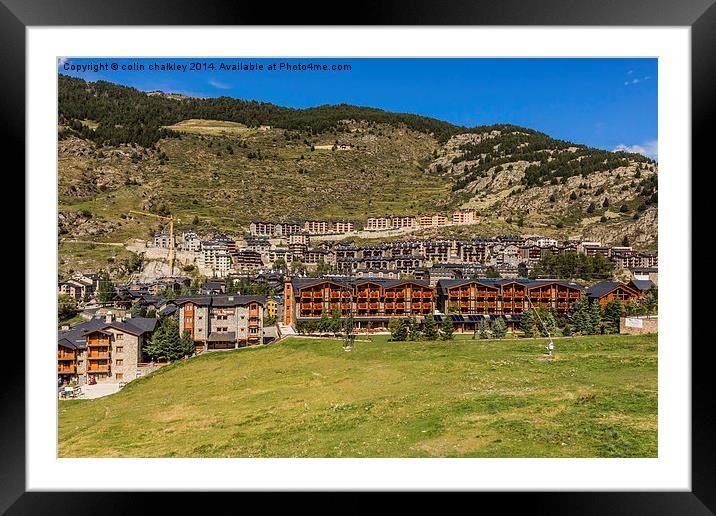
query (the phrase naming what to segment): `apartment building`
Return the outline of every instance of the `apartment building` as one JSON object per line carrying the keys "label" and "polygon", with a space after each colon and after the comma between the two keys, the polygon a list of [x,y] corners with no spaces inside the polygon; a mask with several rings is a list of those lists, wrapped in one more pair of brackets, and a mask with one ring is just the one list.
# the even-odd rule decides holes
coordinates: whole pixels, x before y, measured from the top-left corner
{"label": "apartment building", "polygon": [[383,230],[392,228],[392,221],[390,217],[384,216],[380,216],[376,217],[368,217],[365,228],[367,230]]}
{"label": "apartment building", "polygon": [[623,303],[627,303],[631,300],[637,300],[643,297],[643,292],[634,286],[623,282],[605,281],[601,281],[588,288],[585,292],[590,302],[597,302],[602,305],[606,304],[612,300],[616,299]]}
{"label": "apartment building", "polygon": [[194,252],[199,252],[201,249],[201,241],[196,233],[192,231],[188,231],[183,233],[182,238],[182,242],[181,246],[182,250]]}
{"label": "apartment building", "polygon": [[276,233],[276,225],[274,222],[262,221],[254,221],[249,224],[249,231],[252,236],[260,236],[265,237],[274,236]]}
{"label": "apartment building", "polygon": [[434,290],[427,282],[416,280],[395,280],[371,277],[350,280],[344,278],[320,279],[296,278],[284,286],[285,323],[290,324],[313,319],[319,319],[324,312],[331,313],[336,309],[340,310],[342,317],[353,315],[357,329],[373,329],[386,328],[391,318],[415,316],[420,319],[434,312]]}
{"label": "apartment building", "polygon": [[84,385],[91,375],[98,382],[125,382],[130,381],[142,375],[142,370],[149,360],[143,352],[143,347],[155,330],[157,323],[157,318],[128,317],[120,318],[109,312],[103,317],[95,318],[58,333],[58,378],[61,383],[68,383],[73,379]]}
{"label": "apartment building", "polygon": [[452,223],[456,225],[472,224],[476,223],[477,219],[476,213],[474,209],[467,209],[463,208],[455,211],[452,215]]}
{"label": "apartment building", "polygon": [[433,214],[431,215],[423,215],[419,217],[418,222],[421,227],[433,227],[444,226],[448,225],[448,219],[445,215],[439,214]]}
{"label": "apartment building", "polygon": [[249,345],[255,345],[263,343],[263,323],[266,299],[259,296],[245,296],[228,294],[223,295],[188,297],[178,300],[180,329],[188,331],[195,343],[197,349],[202,351],[224,349],[232,349]]}
{"label": "apartment building", "polygon": [[328,234],[331,226],[329,221],[325,220],[306,220],[304,224],[303,230],[309,234]]}
{"label": "apartment building", "polygon": [[89,299],[97,289],[99,281],[99,276],[95,274],[86,275],[81,273],[76,272],[67,280],[59,283],[58,288],[58,294],[68,295],[78,302],[82,302]]}
{"label": "apartment building", "polygon": [[154,247],[168,249],[172,246],[171,237],[170,232],[160,231],[156,231],[154,234],[153,243]]}
{"label": "apartment building", "polygon": [[413,215],[393,215],[391,218],[391,226],[396,229],[403,228],[412,228],[417,226],[417,218]]}
{"label": "apartment building", "polygon": [[344,234],[342,233],[349,233],[355,231],[355,225],[352,221],[344,220],[338,220],[331,223],[331,228],[332,232]]}

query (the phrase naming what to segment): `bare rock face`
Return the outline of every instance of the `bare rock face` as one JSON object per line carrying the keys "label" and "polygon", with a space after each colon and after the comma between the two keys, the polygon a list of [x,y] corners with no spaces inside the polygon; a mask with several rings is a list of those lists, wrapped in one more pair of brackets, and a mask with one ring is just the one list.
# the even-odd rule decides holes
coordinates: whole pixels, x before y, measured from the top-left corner
{"label": "bare rock face", "polygon": [[604,243],[617,245],[621,243],[625,236],[628,238],[630,243],[638,248],[644,246],[656,244],[658,241],[658,208],[654,207],[650,207],[636,220],[625,221],[618,224],[611,223],[590,225],[584,232],[584,238],[592,240],[597,240]]}
{"label": "bare rock face", "polygon": [[76,211],[68,210],[58,212],[58,233],[66,238],[77,238],[99,236],[109,233],[119,228],[120,223],[93,217],[91,213],[84,211]]}
{"label": "bare rock face", "polygon": [[[576,237],[589,235],[600,241],[620,242],[626,233],[636,245],[653,246],[657,240],[656,208],[653,204],[635,220],[631,219],[637,207],[645,201],[639,190],[640,183],[657,175],[658,170],[655,164],[646,165],[638,160],[628,159],[620,166],[608,168],[604,160],[605,170],[591,169],[589,173],[560,178],[555,182],[527,188],[524,183],[527,168],[532,165],[539,165],[541,161],[526,161],[517,154],[508,154],[501,144],[502,131],[495,130],[478,134],[461,134],[451,137],[440,150],[433,155],[433,160],[426,169],[433,174],[446,175],[458,180],[466,176],[472,180],[459,190],[469,197],[462,206],[478,209],[485,217],[503,220],[521,218],[528,225],[540,227],[568,227]],[[555,148],[546,148],[532,155],[546,163],[555,160],[557,153],[578,153],[580,146],[564,146],[562,142],[555,141]],[[487,151],[469,160],[464,160],[466,144],[482,144],[494,139],[494,146],[481,146]],[[619,213],[622,206],[628,207],[626,213]],[[603,214],[609,219],[606,223],[600,221]],[[582,153],[575,159],[580,161],[585,157]],[[519,149],[529,144],[522,143],[515,148]],[[484,165],[498,160],[494,166]]]}

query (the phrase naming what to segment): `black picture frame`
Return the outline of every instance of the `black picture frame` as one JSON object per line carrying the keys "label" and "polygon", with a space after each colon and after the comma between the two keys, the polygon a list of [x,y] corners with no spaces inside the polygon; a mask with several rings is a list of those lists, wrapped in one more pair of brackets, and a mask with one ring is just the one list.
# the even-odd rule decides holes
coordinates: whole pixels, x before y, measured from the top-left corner
{"label": "black picture frame", "polygon": [[[310,10],[303,4],[284,4],[279,8],[269,3],[171,0],[104,2],[93,0],[0,0],[0,111],[4,125],[4,158],[16,157],[15,171],[25,164],[25,30],[27,26],[194,25],[286,25],[290,24],[365,25],[466,25],[691,26],[692,58],[692,169],[713,170],[707,159],[713,145],[706,134],[713,123],[716,104],[716,7],[713,0],[623,0],[619,2],[595,2],[591,0],[508,0],[500,2],[481,1],[414,2],[376,1],[348,6],[311,4]],[[619,514],[713,514],[716,507],[714,436],[716,428],[709,376],[708,346],[692,347],[692,492],[627,492],[483,493],[478,496],[499,503],[501,510],[523,507],[532,513]],[[159,497],[163,512],[188,508],[188,494],[25,492],[25,359],[5,370],[2,385],[2,417],[0,427],[0,511],[10,514],[74,514],[78,512],[103,513],[139,513],[151,508],[148,498]],[[373,506],[371,496],[358,498],[355,493],[342,500],[340,512],[363,512]],[[328,499],[308,494],[297,507],[295,497],[291,497],[292,511],[304,504],[315,510],[328,506]],[[405,503],[424,509],[428,507],[422,493],[406,497]],[[220,507],[230,494],[204,493],[212,498],[211,506]],[[465,501],[459,497],[450,497],[450,503],[440,502],[443,512]],[[243,503],[249,508],[256,495],[243,493]],[[329,13],[326,20],[316,18],[318,12]],[[283,495],[272,502],[285,503]]]}

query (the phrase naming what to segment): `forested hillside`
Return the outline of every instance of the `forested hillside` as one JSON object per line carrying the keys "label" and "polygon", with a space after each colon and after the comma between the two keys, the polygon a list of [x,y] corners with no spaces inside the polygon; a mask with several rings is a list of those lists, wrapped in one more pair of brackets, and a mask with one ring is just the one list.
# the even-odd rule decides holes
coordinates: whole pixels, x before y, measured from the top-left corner
{"label": "forested hillside", "polygon": [[[370,215],[448,213],[459,207],[474,208],[479,215],[478,224],[418,232],[414,236],[444,236],[473,239],[501,234],[538,234],[562,239],[584,237],[612,244],[628,241],[641,249],[654,249],[657,243],[658,171],[657,163],[642,155],[607,151],[559,140],[533,129],[504,124],[466,128],[422,116],[347,105],[294,109],[261,102],[224,97],[202,99],[161,92],[148,93],[107,82],[89,83],[62,75],[59,80],[59,230],[62,239],[121,243],[130,238],[145,238],[156,225],[126,216],[131,208],[178,216],[178,229],[241,234],[252,219],[292,221],[313,218],[347,218],[361,226]],[[348,150],[337,150],[337,144],[346,145]]]}

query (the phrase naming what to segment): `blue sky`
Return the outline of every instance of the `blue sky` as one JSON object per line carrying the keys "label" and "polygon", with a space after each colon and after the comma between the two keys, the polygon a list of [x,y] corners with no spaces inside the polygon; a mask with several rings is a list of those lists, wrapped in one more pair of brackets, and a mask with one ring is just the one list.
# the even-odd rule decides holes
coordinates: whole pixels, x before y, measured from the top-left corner
{"label": "blue sky", "polygon": [[[658,93],[657,59],[605,58],[564,59],[560,58],[515,59],[511,58],[477,59],[277,59],[226,58],[218,59],[178,59],[164,58],[122,59],[62,58],[58,65],[59,72],[93,81],[100,79],[135,87],[144,91],[158,90],[204,97],[226,96],[270,102],[289,107],[307,107],[325,104],[346,103],[424,115],[467,126],[500,123],[510,123],[540,130],[554,137],[609,150],[625,149],[657,158],[657,111]],[[305,71],[268,70],[269,64],[351,64],[351,71]],[[200,63],[202,70],[150,71],[148,65],[169,63],[188,66],[192,62]],[[221,62],[231,64],[263,64],[263,71],[240,71],[218,70]],[[67,70],[71,66],[103,64],[107,70],[93,71]],[[122,70],[122,65],[144,64],[144,70]],[[115,62],[120,68],[114,72],[109,66]]]}

